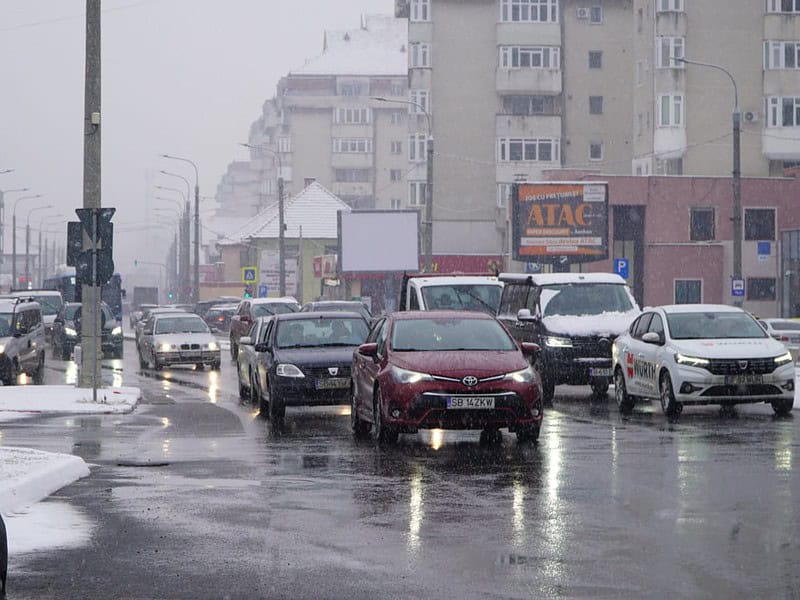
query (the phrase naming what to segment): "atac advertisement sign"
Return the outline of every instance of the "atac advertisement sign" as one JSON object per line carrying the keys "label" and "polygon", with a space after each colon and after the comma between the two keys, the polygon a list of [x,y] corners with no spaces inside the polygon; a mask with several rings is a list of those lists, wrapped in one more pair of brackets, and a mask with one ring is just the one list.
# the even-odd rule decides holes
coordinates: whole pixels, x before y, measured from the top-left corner
{"label": "atac advertisement sign", "polygon": [[608,185],[604,183],[580,183],[555,182],[551,183],[514,183],[512,202],[513,258],[518,261],[545,263],[571,263],[596,261],[608,258]]}

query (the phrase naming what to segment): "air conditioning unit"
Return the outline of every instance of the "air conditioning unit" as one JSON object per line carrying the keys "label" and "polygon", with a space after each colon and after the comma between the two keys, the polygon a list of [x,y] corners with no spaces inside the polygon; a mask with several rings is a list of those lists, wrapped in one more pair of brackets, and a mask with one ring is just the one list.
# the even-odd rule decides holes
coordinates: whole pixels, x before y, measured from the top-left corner
{"label": "air conditioning unit", "polygon": [[754,123],[758,122],[759,118],[759,113],[754,111],[745,111],[743,114],[743,118],[745,122],[750,123]]}
{"label": "air conditioning unit", "polygon": [[577,19],[589,19],[590,13],[590,9],[586,7],[578,7],[576,10],[576,15]]}

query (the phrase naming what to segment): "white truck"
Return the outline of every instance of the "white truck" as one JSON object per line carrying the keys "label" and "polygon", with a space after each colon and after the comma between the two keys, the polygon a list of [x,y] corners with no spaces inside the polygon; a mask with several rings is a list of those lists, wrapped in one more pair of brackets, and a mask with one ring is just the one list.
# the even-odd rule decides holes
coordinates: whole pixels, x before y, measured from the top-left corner
{"label": "white truck", "polygon": [[487,275],[433,274],[406,274],[403,278],[399,306],[399,310],[465,310],[480,311],[495,315],[499,307],[503,284],[497,277]]}

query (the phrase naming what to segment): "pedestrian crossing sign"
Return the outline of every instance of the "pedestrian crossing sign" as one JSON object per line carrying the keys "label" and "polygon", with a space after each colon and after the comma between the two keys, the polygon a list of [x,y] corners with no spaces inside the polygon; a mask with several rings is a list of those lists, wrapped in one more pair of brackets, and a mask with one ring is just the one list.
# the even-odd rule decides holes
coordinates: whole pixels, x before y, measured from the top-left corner
{"label": "pedestrian crossing sign", "polygon": [[248,284],[257,282],[258,274],[258,268],[254,266],[250,267],[242,267],[242,283]]}

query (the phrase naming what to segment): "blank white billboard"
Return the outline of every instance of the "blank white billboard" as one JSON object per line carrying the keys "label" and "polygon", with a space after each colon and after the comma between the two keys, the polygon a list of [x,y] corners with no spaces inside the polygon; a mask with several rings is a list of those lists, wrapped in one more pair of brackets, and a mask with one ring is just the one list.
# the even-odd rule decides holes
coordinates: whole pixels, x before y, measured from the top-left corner
{"label": "blank white billboard", "polygon": [[339,212],[339,267],[341,272],[415,271],[419,270],[419,213],[414,210],[409,211],[365,211]]}

